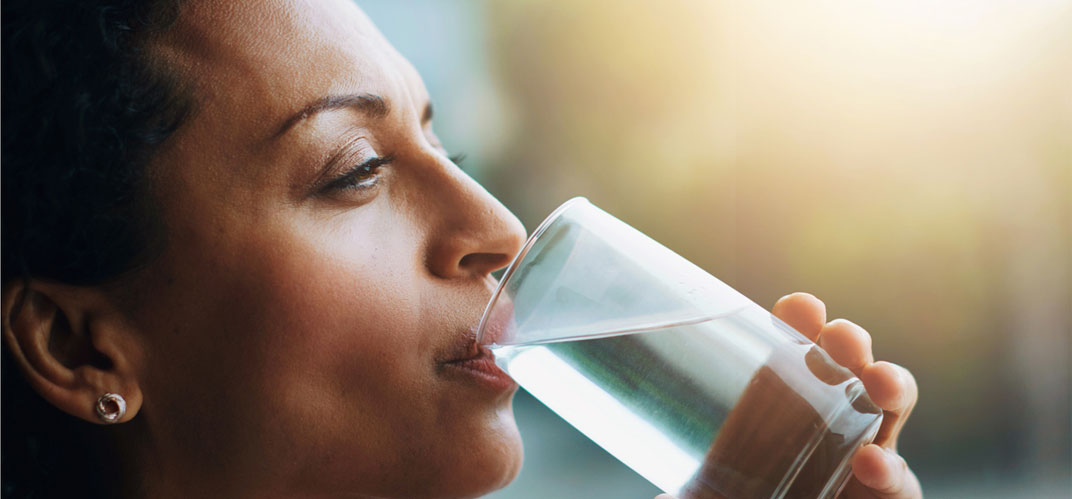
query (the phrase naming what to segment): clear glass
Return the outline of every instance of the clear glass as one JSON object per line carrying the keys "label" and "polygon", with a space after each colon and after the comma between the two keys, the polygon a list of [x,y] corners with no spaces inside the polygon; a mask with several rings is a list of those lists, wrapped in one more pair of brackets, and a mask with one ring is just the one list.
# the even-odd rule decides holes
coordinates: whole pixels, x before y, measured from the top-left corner
{"label": "clear glass", "polygon": [[648,237],[579,197],[560,206],[538,227],[506,271],[478,327],[478,340],[494,349],[497,362],[527,391],[611,454],[659,488],[682,499],[760,497],[834,497],[850,475],[849,461],[855,450],[875,438],[882,412],[870,401],[860,381],[807,338],[724,283]]}

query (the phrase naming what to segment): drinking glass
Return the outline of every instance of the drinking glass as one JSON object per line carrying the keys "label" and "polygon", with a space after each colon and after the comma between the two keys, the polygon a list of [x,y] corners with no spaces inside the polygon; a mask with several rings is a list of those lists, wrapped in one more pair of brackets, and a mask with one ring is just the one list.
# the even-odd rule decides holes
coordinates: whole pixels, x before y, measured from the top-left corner
{"label": "drinking glass", "polygon": [[871,402],[861,382],[807,338],[718,279],[583,198],[574,198],[559,207],[536,229],[506,271],[477,328],[478,341],[494,350],[496,362],[533,396],[619,460],[664,491],[684,499],[767,497],[834,497],[851,474],[850,459],[855,450],[875,437],[883,412]]}

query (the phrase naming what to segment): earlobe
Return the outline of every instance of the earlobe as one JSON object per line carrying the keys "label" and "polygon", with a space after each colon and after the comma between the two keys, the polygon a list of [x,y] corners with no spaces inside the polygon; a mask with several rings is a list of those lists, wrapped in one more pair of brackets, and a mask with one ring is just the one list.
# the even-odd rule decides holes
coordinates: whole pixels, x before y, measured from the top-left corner
{"label": "earlobe", "polygon": [[[99,292],[94,289],[29,280],[5,283],[2,295],[2,333],[4,345],[31,386],[50,403],[71,415],[96,423],[124,422],[132,418],[140,407],[141,393],[131,368],[129,342],[119,341],[122,331],[115,331],[122,326],[113,321],[101,318],[111,316],[103,308],[101,300],[93,299]],[[98,407],[104,394],[119,394],[125,405],[124,414],[118,417],[113,413],[101,415]],[[116,404],[113,399],[104,405],[113,409]]]}

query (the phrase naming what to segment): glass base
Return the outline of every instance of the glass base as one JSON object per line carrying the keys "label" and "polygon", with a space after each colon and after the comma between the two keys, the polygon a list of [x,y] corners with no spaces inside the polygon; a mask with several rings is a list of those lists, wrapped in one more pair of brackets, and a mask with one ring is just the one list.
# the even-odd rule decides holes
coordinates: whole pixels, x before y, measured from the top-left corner
{"label": "glass base", "polygon": [[[773,361],[757,371],[719,432],[696,475],[677,495],[683,499],[769,498],[819,498],[834,497],[851,474],[851,460],[856,451],[874,438],[882,418],[881,410],[871,402],[861,382],[831,360],[824,352],[812,346],[807,357],[808,370],[824,382],[823,396],[793,390],[786,380],[800,379],[785,370],[800,363]],[[830,388],[841,393],[837,396],[832,395]]]}
{"label": "glass base", "polygon": [[[820,432],[815,447],[795,475],[783,494],[773,497],[799,498],[815,498],[823,499],[836,497],[846,485],[852,474],[851,462],[857,450],[872,442],[877,433],[882,421],[882,412],[871,401],[861,383],[857,381],[848,387],[849,397],[844,405],[833,418],[828,430]],[[815,487],[799,481],[801,472],[806,472],[809,463],[813,459],[819,459],[815,475],[830,474],[825,484],[815,492]],[[839,454],[843,456],[831,470],[828,465],[834,461],[829,458]],[[817,452],[826,456],[816,456]]]}

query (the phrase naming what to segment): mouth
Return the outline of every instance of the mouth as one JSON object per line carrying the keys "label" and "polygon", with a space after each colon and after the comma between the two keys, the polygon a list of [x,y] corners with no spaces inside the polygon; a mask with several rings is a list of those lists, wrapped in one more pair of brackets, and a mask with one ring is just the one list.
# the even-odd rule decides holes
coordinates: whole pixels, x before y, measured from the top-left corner
{"label": "mouth", "polygon": [[441,372],[459,376],[469,383],[498,392],[511,391],[518,387],[512,378],[496,364],[493,352],[485,345],[477,344],[475,330],[469,330],[464,334],[460,335],[448,359],[440,362]]}

